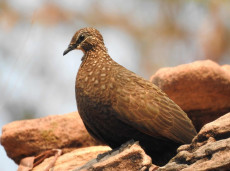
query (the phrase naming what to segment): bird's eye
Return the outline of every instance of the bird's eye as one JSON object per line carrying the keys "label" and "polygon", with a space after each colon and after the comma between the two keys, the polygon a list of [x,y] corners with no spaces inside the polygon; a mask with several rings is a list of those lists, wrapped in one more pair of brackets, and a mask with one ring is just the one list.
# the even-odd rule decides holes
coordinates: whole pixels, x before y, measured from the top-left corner
{"label": "bird's eye", "polygon": [[80,43],[81,42],[85,39],[85,36],[82,34],[81,34],[78,39]]}

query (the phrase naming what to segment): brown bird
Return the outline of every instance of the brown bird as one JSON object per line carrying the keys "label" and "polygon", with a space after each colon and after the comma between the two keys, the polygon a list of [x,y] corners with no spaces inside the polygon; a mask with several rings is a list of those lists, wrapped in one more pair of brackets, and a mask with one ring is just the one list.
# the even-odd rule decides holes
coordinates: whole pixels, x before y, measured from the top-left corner
{"label": "brown bird", "polygon": [[139,141],[141,146],[145,149],[146,153],[152,157],[153,163],[160,165],[165,164],[176,152],[177,147],[181,144],[190,143],[192,139],[197,133],[191,121],[185,112],[154,84],[138,76],[117,63],[110,57],[104,44],[103,38],[99,31],[93,28],[83,28],[76,32],[71,41],[68,47],[64,52],[63,55],[67,54],[70,50],[78,49],[82,50],[84,54],[81,65],[78,72],[75,85],[77,106],[81,117],[84,123],[86,128],[91,135],[107,144],[113,149],[118,147],[131,139]]}

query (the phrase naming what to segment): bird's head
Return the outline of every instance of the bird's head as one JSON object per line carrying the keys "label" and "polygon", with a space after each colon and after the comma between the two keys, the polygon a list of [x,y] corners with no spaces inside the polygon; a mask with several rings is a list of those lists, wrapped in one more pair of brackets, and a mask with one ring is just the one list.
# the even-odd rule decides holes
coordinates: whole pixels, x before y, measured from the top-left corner
{"label": "bird's head", "polygon": [[84,53],[93,49],[98,46],[103,46],[104,48],[104,43],[103,38],[99,31],[93,28],[85,28],[81,29],[75,33],[68,47],[64,52],[63,55],[64,55],[71,51],[75,49],[79,49],[83,51]]}

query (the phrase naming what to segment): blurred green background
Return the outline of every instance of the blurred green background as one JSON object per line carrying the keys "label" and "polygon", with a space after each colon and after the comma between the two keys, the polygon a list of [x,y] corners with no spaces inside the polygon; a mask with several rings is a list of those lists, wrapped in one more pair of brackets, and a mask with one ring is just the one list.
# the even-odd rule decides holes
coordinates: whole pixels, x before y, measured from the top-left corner
{"label": "blurred green background", "polygon": [[[68,45],[74,33],[79,29],[83,27],[94,27],[101,31],[110,55],[117,62],[147,79],[157,71],[160,67],[171,67],[197,60],[210,59],[215,61],[220,64],[230,64],[230,1],[224,0],[172,0],[119,0],[115,1],[101,0],[77,0],[79,1],[69,0],[62,1],[52,0],[47,1],[43,0],[32,1],[28,0],[21,1],[13,0],[0,0],[0,119],[0,127],[12,121],[17,120],[42,117],[53,114],[63,114],[77,110],[76,105],[74,87],[76,74],[81,61],[80,60],[83,55],[81,51],[73,51],[63,58],[62,54]],[[7,157],[1,145],[0,150],[0,170],[16,170],[17,166]]]}

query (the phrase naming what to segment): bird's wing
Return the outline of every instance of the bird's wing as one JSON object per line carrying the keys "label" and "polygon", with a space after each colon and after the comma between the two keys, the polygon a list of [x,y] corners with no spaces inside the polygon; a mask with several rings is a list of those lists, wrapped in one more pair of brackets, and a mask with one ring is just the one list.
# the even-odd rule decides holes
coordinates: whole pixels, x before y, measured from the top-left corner
{"label": "bird's wing", "polygon": [[116,83],[116,90],[114,94],[115,101],[112,105],[113,109],[117,112],[117,117],[127,124],[132,126],[142,132],[147,134],[161,138],[167,138],[172,140],[176,142],[185,143],[190,143],[193,137],[196,135],[196,131],[190,119],[188,118],[186,113],[177,105],[163,92],[156,86],[152,83],[144,79],[129,71],[124,68],[115,74],[113,78]]}

